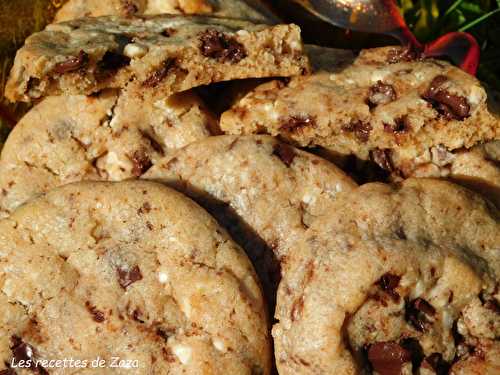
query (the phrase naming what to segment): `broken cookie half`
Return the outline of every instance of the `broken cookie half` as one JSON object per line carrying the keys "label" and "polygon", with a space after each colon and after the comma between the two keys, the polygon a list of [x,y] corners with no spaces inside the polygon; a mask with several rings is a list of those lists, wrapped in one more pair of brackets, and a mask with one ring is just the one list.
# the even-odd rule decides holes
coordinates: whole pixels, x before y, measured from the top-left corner
{"label": "broken cookie half", "polygon": [[313,67],[313,74],[293,78],[288,81],[279,80],[263,84],[248,94],[221,117],[221,127],[225,132],[233,134],[266,133],[277,136],[301,146],[321,146],[336,154],[353,155],[362,160],[371,160],[394,176],[406,178],[415,174],[420,168],[433,166],[441,171],[447,164],[446,156],[455,150],[470,148],[480,143],[500,138],[500,119],[488,109],[486,91],[476,78],[444,61],[408,56],[400,47],[392,47],[364,50],[357,57],[353,52],[308,46],[308,51]]}
{"label": "broken cookie half", "polygon": [[239,20],[200,16],[161,15],[128,19],[111,16],[107,17],[87,18],[49,25],[45,30],[30,36],[17,54],[6,88],[6,96],[12,101],[31,101],[47,95],[72,94],[91,94],[106,88],[121,88],[128,86],[146,96],[159,95],[163,97],[198,86],[216,82],[236,79],[299,75],[308,70],[308,60],[304,53],[299,28],[295,25],[279,25],[275,26],[259,25]]}
{"label": "broken cookie half", "polygon": [[156,0],[68,0],[55,15],[55,22],[60,22],[83,17],[94,17],[106,15],[114,15],[124,17],[131,17],[141,15],[161,14],[165,13],[172,14],[198,14],[215,15],[219,17],[235,18],[248,20],[257,23],[276,23],[280,20],[263,4],[258,0]]}

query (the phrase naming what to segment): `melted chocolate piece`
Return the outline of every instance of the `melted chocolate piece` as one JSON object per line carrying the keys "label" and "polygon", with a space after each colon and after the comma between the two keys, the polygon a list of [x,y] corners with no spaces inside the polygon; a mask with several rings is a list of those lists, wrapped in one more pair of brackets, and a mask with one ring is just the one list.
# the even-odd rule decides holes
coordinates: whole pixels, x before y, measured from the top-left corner
{"label": "melted chocolate piece", "polygon": [[390,273],[385,273],[376,283],[382,290],[391,296],[393,300],[398,301],[400,297],[399,294],[394,290],[398,287],[401,277],[397,275],[394,275]]}
{"label": "melted chocolate piece", "polygon": [[426,368],[433,371],[438,375],[444,375],[448,374],[451,366],[448,362],[445,361],[440,353],[434,353],[424,359],[422,363],[421,367]]}
{"label": "melted chocolate piece", "polygon": [[379,105],[387,104],[395,100],[397,96],[396,92],[393,86],[389,84],[386,84],[379,80],[376,84],[370,87],[369,91],[369,95],[367,100],[367,104],[372,108],[373,108]]}
{"label": "melted chocolate piece", "polygon": [[273,155],[277,156],[287,167],[290,167],[296,155],[295,150],[290,146],[285,144],[279,143],[278,143],[274,145],[273,150]]}
{"label": "melted chocolate piece", "polygon": [[307,116],[303,117],[304,116],[292,116],[286,120],[280,127],[280,131],[281,130],[289,132],[294,132],[299,131],[304,128],[310,127],[314,127],[316,126],[315,119],[311,117]]}
{"label": "melted chocolate piece", "polygon": [[[111,78],[114,75],[122,68],[129,65],[131,60],[130,58],[122,54],[114,52],[107,51],[102,58],[97,64],[95,75],[97,81],[104,81]],[[126,38],[125,35],[121,37]]]}
{"label": "melted chocolate piece", "polygon": [[86,301],[85,306],[92,316],[94,321],[100,323],[104,322],[105,320],[105,314],[101,311],[99,310],[88,301]]}
{"label": "melted chocolate piece", "polygon": [[174,67],[176,63],[176,60],[172,58],[169,58],[163,62],[160,67],[147,78],[142,84],[144,87],[153,88],[157,86],[169,73]]}
{"label": "melted chocolate piece", "polygon": [[389,172],[393,172],[395,169],[392,163],[391,158],[391,150],[385,149],[375,149],[370,152],[371,160],[374,162],[384,170],[388,171]]}
{"label": "melted chocolate piece", "polygon": [[35,349],[30,345],[24,342],[19,336],[13,335],[11,338],[12,346],[10,347],[12,354],[14,363],[18,363],[23,360],[26,367],[30,363],[29,369],[32,371],[41,375],[48,375],[48,372],[42,367],[37,365],[35,357],[36,353]]}
{"label": "melted chocolate piece", "polygon": [[404,364],[411,361],[411,353],[395,342],[378,342],[370,346],[368,350],[368,359],[375,371],[382,375],[400,375]]}
{"label": "melted chocolate piece", "polygon": [[145,173],[152,165],[152,163],[150,159],[146,154],[144,151],[135,151],[133,155],[129,157],[133,164],[132,173],[134,176],[139,177]]}
{"label": "melted chocolate piece", "polygon": [[346,125],[342,126],[342,130],[350,132],[354,132],[356,136],[361,142],[366,143],[369,139],[372,128],[372,126],[368,123],[363,122],[359,120],[356,120]]}
{"label": "melted chocolate piece", "polygon": [[424,332],[427,328],[430,323],[428,317],[434,316],[435,312],[435,308],[422,298],[418,298],[412,301],[407,301],[405,304],[405,318],[416,330],[420,332]]}
{"label": "melted chocolate piece", "polygon": [[209,29],[203,33],[200,37],[201,44],[200,49],[203,55],[203,56],[216,59],[223,62],[237,63],[246,57],[247,55],[245,47],[234,38],[226,35],[214,29]]}
{"label": "melted chocolate piece", "polygon": [[423,99],[427,101],[443,116],[448,119],[463,120],[470,116],[470,105],[465,97],[460,96],[450,93],[446,90],[440,87],[449,79],[446,76],[440,75],[434,78],[426,92],[423,95]]}
{"label": "melted chocolate piece", "polygon": [[141,273],[140,269],[137,265],[127,270],[127,269],[122,268],[118,268],[117,270],[119,281],[118,279],[120,286],[124,289],[126,289],[132,284],[143,279],[143,277]]}
{"label": "melted chocolate piece", "polygon": [[59,74],[63,74],[69,72],[75,71],[83,67],[87,64],[89,60],[88,58],[88,54],[81,49],[77,57],[71,57],[65,61],[60,63],[56,64],[54,68],[54,71]]}

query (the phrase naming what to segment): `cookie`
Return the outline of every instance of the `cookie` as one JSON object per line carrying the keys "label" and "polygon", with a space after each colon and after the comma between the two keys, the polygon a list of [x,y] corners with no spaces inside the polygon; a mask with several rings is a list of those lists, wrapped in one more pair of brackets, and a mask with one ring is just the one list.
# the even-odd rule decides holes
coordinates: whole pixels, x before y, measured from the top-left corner
{"label": "cookie", "polygon": [[186,193],[201,204],[225,226],[237,242],[247,251],[260,276],[272,306],[277,282],[279,278],[279,262],[303,235],[318,216],[329,213],[329,207],[340,193],[354,189],[356,185],[341,171],[332,164],[314,155],[304,152],[268,136],[221,136],[209,138],[189,145],[159,162],[142,177],[159,181]]}
{"label": "cookie", "polygon": [[443,180],[409,179],[394,187],[378,183],[367,184],[338,198],[329,213],[313,223],[302,242],[298,244],[283,266],[283,278],[279,288],[276,317],[279,322],[273,328],[277,366],[280,374],[429,374],[460,373],[457,369],[481,366],[492,369],[497,368],[500,331],[499,289],[500,267],[500,215],[498,210],[470,191]]}
{"label": "cookie", "polygon": [[158,101],[148,101],[136,96],[110,91],[105,91],[93,96],[48,96],[27,113],[11,132],[2,152],[0,160],[0,216],[6,216],[18,206],[34,196],[65,184],[83,180],[109,180],[116,181],[140,176],[159,160],[178,148],[216,133],[216,121],[197,96],[191,92],[183,92]]}
{"label": "cookie", "polygon": [[429,163],[417,168],[412,176],[421,177],[444,177],[478,192],[486,197],[500,207],[500,141],[493,141],[488,143],[482,144],[469,149],[460,149],[449,152],[441,147],[432,148],[428,155]]}
{"label": "cookie", "polygon": [[385,170],[398,177],[408,178],[419,167],[430,163],[427,157],[437,147],[449,152],[462,148],[470,148],[479,143],[500,138],[500,118],[488,110],[486,92],[477,79],[447,62],[433,59],[419,59],[406,54],[400,47],[387,47],[362,51],[358,57],[349,52],[312,46],[308,49],[314,71],[312,75],[295,77],[288,81],[276,81],[264,84],[249,94],[221,117],[221,127],[225,132],[233,134],[265,133],[276,135],[301,146],[321,146],[332,152],[344,155],[354,155],[361,160],[372,160]]}
{"label": "cookie", "polygon": [[55,16],[55,22],[60,22],[85,17],[94,17],[106,15],[114,15],[124,17],[130,17],[140,15],[153,15],[166,13],[173,14],[210,14],[222,17],[243,19],[258,23],[275,23],[279,21],[276,16],[272,13],[258,0],[147,0],[109,0],[105,1],[93,0],[70,0],[62,6]]}
{"label": "cookie", "polygon": [[[130,181],[119,183],[90,182],[68,185],[36,199],[20,208],[7,219],[0,221],[0,301],[0,370],[22,360],[42,361],[71,359],[90,362],[98,357],[105,360],[108,368],[115,357],[128,362],[129,368],[111,368],[112,373],[157,374],[215,374],[220,373],[243,374],[270,374],[270,352],[265,310],[257,278],[247,257],[210,215],[184,196],[159,184],[142,181]],[[37,370],[44,374],[56,372],[54,367]],[[89,369],[81,372],[96,373]],[[32,373],[25,370],[18,374]]]}
{"label": "cookie", "polygon": [[257,78],[273,76],[288,76],[300,74],[308,69],[308,61],[303,51],[299,28],[295,25],[265,26],[239,20],[200,16],[161,15],[154,17],[145,17],[126,19],[114,16],[82,19],[49,25],[46,29],[27,38],[24,45],[17,53],[5,91],[8,98],[13,101],[30,101],[47,95],[68,94],[91,94],[106,88],[120,88],[129,84],[144,95],[152,95],[160,93],[163,97],[198,86],[215,82],[246,78]]}

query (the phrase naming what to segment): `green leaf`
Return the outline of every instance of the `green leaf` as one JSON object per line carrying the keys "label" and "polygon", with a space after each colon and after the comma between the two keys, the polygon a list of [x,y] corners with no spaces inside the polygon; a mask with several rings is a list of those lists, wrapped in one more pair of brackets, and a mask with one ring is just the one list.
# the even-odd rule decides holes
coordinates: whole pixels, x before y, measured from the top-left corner
{"label": "green leaf", "polygon": [[464,0],[457,0],[450,6],[446,12],[445,12],[443,17],[445,17],[452,13],[455,9],[457,9]]}
{"label": "green leaf", "polygon": [[488,13],[482,16],[467,24],[459,29],[459,31],[463,32],[468,30],[478,25],[484,21],[485,20],[497,13],[500,12],[500,9],[495,9],[495,10]]}

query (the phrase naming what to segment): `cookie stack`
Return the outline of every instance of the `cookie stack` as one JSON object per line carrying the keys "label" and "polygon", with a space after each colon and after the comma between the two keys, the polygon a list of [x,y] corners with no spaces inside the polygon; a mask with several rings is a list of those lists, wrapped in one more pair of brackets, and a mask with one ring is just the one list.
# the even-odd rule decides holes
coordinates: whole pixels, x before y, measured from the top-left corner
{"label": "cookie stack", "polygon": [[496,204],[500,203],[500,122],[493,98],[475,78],[444,61],[418,58],[399,47],[376,48],[358,53],[302,44],[298,25],[279,23],[278,17],[254,1],[97,1],[69,0],[55,17],[57,22],[28,38],[17,54],[6,89],[8,99],[35,103],[9,135],[0,162],[0,375],[85,373],[92,374],[495,374],[500,372],[500,213]]}

